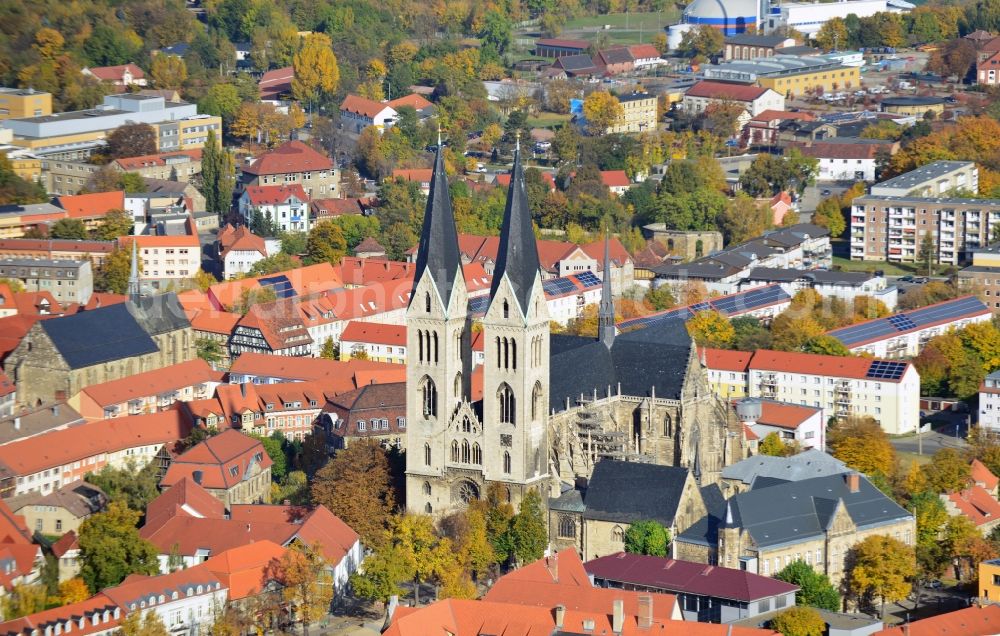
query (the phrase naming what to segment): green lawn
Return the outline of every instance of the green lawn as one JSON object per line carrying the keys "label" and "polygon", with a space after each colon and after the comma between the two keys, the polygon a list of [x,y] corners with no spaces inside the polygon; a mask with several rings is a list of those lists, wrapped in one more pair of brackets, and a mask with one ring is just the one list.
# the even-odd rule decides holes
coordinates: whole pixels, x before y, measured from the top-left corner
{"label": "green lawn", "polygon": [[678,22],[680,15],[680,11],[673,7],[658,13],[621,13],[581,17],[568,21],[564,26],[562,35],[572,31],[593,31],[597,29],[602,29],[606,25],[611,25],[609,31],[622,30],[635,30],[637,34],[642,26],[643,32],[654,33],[659,32],[664,27]]}
{"label": "green lawn", "polygon": [[534,128],[549,128],[558,126],[570,120],[571,116],[568,114],[543,113],[535,117],[529,117],[527,120],[528,125]]}
{"label": "green lawn", "polygon": [[842,271],[855,272],[870,272],[878,270],[884,271],[886,275],[891,276],[913,275],[917,273],[917,268],[915,265],[906,263],[892,263],[880,261],[854,261],[841,257],[833,256],[833,267]]}

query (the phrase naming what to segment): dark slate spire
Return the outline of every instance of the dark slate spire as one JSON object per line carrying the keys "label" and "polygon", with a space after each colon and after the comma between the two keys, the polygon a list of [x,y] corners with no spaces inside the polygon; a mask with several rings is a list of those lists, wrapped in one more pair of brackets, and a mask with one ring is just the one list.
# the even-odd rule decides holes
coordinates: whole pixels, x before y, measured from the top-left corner
{"label": "dark slate spire", "polygon": [[446,308],[450,303],[450,296],[457,276],[461,275],[461,261],[456,228],[445,170],[439,132],[439,140],[417,255],[414,285],[418,283],[426,270],[431,277]]}
{"label": "dark slate spire", "polygon": [[491,292],[491,298],[495,297],[501,281],[505,276],[510,282],[522,312],[527,313],[527,306],[533,285],[540,266],[528,202],[518,140],[515,152],[514,162],[502,226],[496,264],[494,269]]}
{"label": "dark slate spire", "polygon": [[611,287],[610,234],[606,232],[605,238],[603,269],[602,293],[599,310],[598,339],[610,350],[616,336],[615,311]]}
{"label": "dark slate spire", "polygon": [[132,247],[130,275],[127,289],[130,303],[137,305],[140,299],[141,291],[138,270],[137,238],[133,238]]}

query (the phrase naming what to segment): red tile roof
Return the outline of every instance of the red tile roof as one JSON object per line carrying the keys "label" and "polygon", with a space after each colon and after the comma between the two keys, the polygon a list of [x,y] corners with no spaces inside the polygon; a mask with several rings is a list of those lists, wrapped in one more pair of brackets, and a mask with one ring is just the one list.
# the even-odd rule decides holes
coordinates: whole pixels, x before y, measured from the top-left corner
{"label": "red tile roof", "polygon": [[356,95],[350,94],[345,97],[340,106],[341,112],[348,112],[357,114],[369,119],[373,119],[377,115],[388,108],[392,108],[389,104],[376,101]]}
{"label": "red tile roof", "polygon": [[643,59],[661,58],[661,54],[656,47],[650,44],[639,44],[627,47],[635,60]]}
{"label": "red tile roof", "polygon": [[[1,623],[0,624],[0,636],[32,636],[46,633],[50,630],[60,629],[70,634],[85,636],[92,633],[102,633],[112,631],[119,624],[122,614],[116,604],[104,594],[100,593],[86,600],[46,610]],[[71,631],[65,629],[67,622],[73,622]],[[117,610],[120,614],[117,618],[113,615]]]}
{"label": "red tile roof", "polygon": [[157,167],[167,165],[167,159],[185,157],[192,161],[200,161],[202,157],[202,149],[191,149],[189,150],[175,151],[156,154],[125,158],[116,159],[113,163],[126,172],[134,171],[148,167]]}
{"label": "red tile roof", "polygon": [[124,209],[124,191],[112,191],[86,194],[56,196],[56,205],[65,210],[70,218],[97,217],[104,216],[109,210],[118,209]]}
{"label": "red tile roof", "polygon": [[964,516],[978,526],[996,522],[1000,517],[1000,503],[984,488],[978,485],[974,485],[960,492],[950,492],[945,495],[950,503]]}
{"label": "red tile roof", "polygon": [[254,596],[261,592],[267,579],[268,568],[274,562],[280,562],[287,549],[270,540],[263,540],[230,549],[203,562],[203,566],[214,574],[228,590],[228,601],[240,600]]}
{"label": "red tile roof", "polygon": [[293,140],[285,143],[278,147],[257,157],[248,165],[242,167],[242,172],[256,176],[328,170],[333,169],[333,163],[331,159],[302,142],[297,140]]}
{"label": "red tile roof", "polygon": [[770,89],[750,85],[734,84],[702,80],[691,87],[684,95],[687,96],[714,99],[727,99],[742,102],[750,102],[759,98]]}
{"label": "red tile roof", "polygon": [[699,354],[704,356],[707,363],[707,367],[712,370],[731,371],[742,373],[746,373],[753,353],[743,351],[715,349],[702,347]]}
{"label": "red tile roof", "polygon": [[970,476],[973,482],[981,485],[988,490],[992,491],[997,488],[1000,479],[996,476],[978,459],[973,459],[971,463]]}
{"label": "red tile roof", "polygon": [[[189,597],[201,594],[212,594],[222,588],[221,581],[209,570],[201,564],[195,566],[156,576],[132,574],[125,578],[119,585],[103,590],[103,594],[120,606],[126,613],[138,609],[141,602],[146,601],[147,606],[155,605],[161,602],[170,602],[174,591],[180,597]],[[160,596],[165,597],[165,601],[159,601]]]}
{"label": "red tile roof", "polygon": [[627,187],[631,184],[629,178],[624,170],[612,170],[608,171],[601,171],[601,178],[604,185],[610,188],[613,187]]}
{"label": "red tile roof", "polygon": [[[857,379],[866,379],[867,371],[876,359],[859,357],[847,357],[767,350],[757,350],[753,355],[749,368],[758,370],[775,371],[836,377],[845,377]],[[897,380],[882,379],[881,382],[902,382],[902,377]],[[908,371],[911,367],[911,363],[905,362]]]}
{"label": "red tile roof", "polygon": [[769,109],[761,112],[750,120],[752,122],[768,122],[776,120],[790,120],[815,121],[816,117],[811,113],[803,111],[794,112],[790,111],[781,111]]}
{"label": "red tile roof", "polygon": [[145,78],[143,70],[133,63],[121,65],[100,67],[91,67],[87,69],[93,76],[103,81],[122,81],[126,68],[131,74],[134,79],[141,79]]}
{"label": "red tile roof", "polygon": [[186,387],[209,382],[221,382],[223,374],[213,370],[209,364],[200,358],[189,361],[129,376],[121,379],[88,386],[80,391],[100,406],[109,406],[126,402],[132,399],[166,393]]}
{"label": "red tile roof", "polygon": [[200,248],[199,238],[195,235],[141,235],[135,236],[120,237],[119,241],[123,248],[131,248],[132,241],[135,241],[140,248],[173,247]]}
{"label": "red tile roof", "polygon": [[417,182],[423,184],[429,184],[432,178],[433,169],[394,169],[392,173],[392,177],[399,180]]}
{"label": "red tile roof", "polygon": [[388,104],[392,108],[397,110],[401,107],[408,106],[413,108],[416,110],[422,110],[434,105],[423,96],[413,93],[389,101]]}
{"label": "red tile roof", "polygon": [[353,214],[357,215],[363,213],[362,199],[356,198],[347,198],[339,199],[326,198],[322,199],[313,199],[310,204],[311,209],[315,217],[319,218],[328,217],[334,217],[349,214]]}
{"label": "red tile roof", "polygon": [[374,283],[407,278],[411,278],[415,271],[415,263],[395,261],[385,259],[350,257],[344,257],[337,267],[343,284],[353,286],[366,286]]}
{"label": "red tile roof", "polygon": [[145,525],[158,527],[175,516],[186,516],[198,518],[216,518],[221,519],[225,517],[225,508],[221,500],[209,493],[191,479],[183,477],[175,485],[164,491],[147,505],[145,513]]}
{"label": "red tile roof", "polygon": [[262,470],[269,468],[273,463],[259,440],[250,437],[234,429],[227,429],[222,432],[201,442],[174,459],[160,483],[161,488],[169,488],[187,476],[206,489],[229,489],[240,483],[253,465],[258,464]]}
{"label": "red tile roof", "polygon": [[619,552],[587,562],[584,566],[587,573],[599,579],[677,593],[683,593],[723,598],[743,602],[750,602],[774,596],[796,592],[800,587],[769,577],[755,574],[741,570],[667,558]]}
{"label": "red tile roof", "polygon": [[770,401],[762,401],[762,415],[757,419],[756,424],[794,430],[817,413],[820,409],[806,406]]}
{"label": "red tile roof", "polygon": [[[339,361],[315,358],[275,356],[250,352],[241,354],[230,367],[230,375],[248,375],[281,378],[291,381],[317,380],[333,387],[332,383],[345,383],[349,385],[345,390],[356,388],[359,384],[355,381],[356,377],[374,378],[384,375],[389,379],[384,381],[396,381],[401,372],[405,380],[405,365],[362,360]],[[370,382],[360,382],[365,385]]]}
{"label": "red tile roof", "polygon": [[78,550],[79,548],[78,538],[75,532],[71,530],[58,539],[51,547],[53,554],[59,559],[71,550]]}
{"label": "red tile roof", "polygon": [[16,475],[29,475],[39,471],[61,466],[99,455],[144,445],[163,444],[172,445],[189,435],[191,425],[179,410],[170,410],[158,413],[100,420],[46,433],[0,446],[0,463],[4,464]]}
{"label": "red tile roof", "polygon": [[848,143],[814,142],[809,145],[796,145],[804,156],[826,159],[874,159],[880,149],[891,149],[894,145],[882,143]]}
{"label": "red tile roof", "polygon": [[285,67],[265,72],[258,84],[259,91],[261,99],[275,99],[282,93],[287,92],[291,90],[291,83],[294,78],[294,67]]}
{"label": "red tile roof", "polygon": [[894,627],[875,632],[872,636],[991,636],[1000,632],[1000,605],[990,604],[983,607],[974,606],[911,622],[901,627]]}
{"label": "red tile roof", "polygon": [[12,380],[0,369],[0,397],[5,397],[12,394],[16,391],[16,387]]}
{"label": "red tile roof", "polygon": [[[510,184],[511,176],[509,173],[498,173],[495,177],[495,183],[499,186],[506,188],[508,188]],[[550,191],[556,190],[556,186],[553,174],[550,172],[541,172],[542,179],[548,184]]]}
{"label": "red tile roof", "polygon": [[385,248],[377,240],[372,237],[366,237],[354,248],[355,254],[377,253],[385,255]]}
{"label": "red tile roof", "polygon": [[386,345],[406,347],[406,327],[402,325],[396,325],[355,321],[350,321],[344,329],[341,335],[341,342],[355,342]]}
{"label": "red tile roof", "polygon": [[250,202],[255,205],[276,205],[288,203],[293,196],[300,201],[308,203],[310,199],[300,184],[287,185],[247,186],[245,190]]}
{"label": "red tile roof", "polygon": [[189,319],[193,330],[224,335],[230,335],[241,317],[237,314],[229,312],[211,310],[198,310],[189,315]]}

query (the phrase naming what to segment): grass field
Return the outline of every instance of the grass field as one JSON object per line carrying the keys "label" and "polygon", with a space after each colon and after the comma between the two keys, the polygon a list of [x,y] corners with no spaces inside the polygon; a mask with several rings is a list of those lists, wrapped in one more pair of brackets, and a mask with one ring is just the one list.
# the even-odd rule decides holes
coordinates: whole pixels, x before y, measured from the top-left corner
{"label": "grass field", "polygon": [[658,13],[621,13],[580,17],[569,21],[564,25],[563,34],[572,31],[589,31],[602,30],[605,25],[610,25],[609,31],[626,30],[639,32],[641,24],[642,32],[651,33],[659,32],[665,26],[676,23],[679,19],[680,13],[675,7]]}
{"label": "grass field", "polygon": [[886,275],[891,276],[914,275],[917,271],[917,267],[911,264],[893,263],[878,261],[854,261],[841,257],[833,256],[833,266],[843,271],[854,272],[870,272],[878,270],[884,271]]}
{"label": "grass field", "polygon": [[529,117],[527,121],[529,126],[539,128],[548,128],[558,126],[570,120],[571,116],[568,114],[544,113],[542,115],[535,117]]}

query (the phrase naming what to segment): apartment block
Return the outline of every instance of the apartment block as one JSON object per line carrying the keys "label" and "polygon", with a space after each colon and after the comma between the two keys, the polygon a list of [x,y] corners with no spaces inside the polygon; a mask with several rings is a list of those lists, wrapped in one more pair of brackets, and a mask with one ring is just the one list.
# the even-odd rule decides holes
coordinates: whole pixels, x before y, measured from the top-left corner
{"label": "apartment block", "polygon": [[613,125],[608,128],[608,133],[638,133],[656,130],[657,124],[658,100],[656,94],[644,93],[633,93],[618,97],[623,112]]}
{"label": "apartment block", "polygon": [[944,195],[950,191],[966,190],[972,193],[978,193],[978,170],[975,163],[970,161],[935,161],[872,186],[869,193],[873,196],[902,196],[934,197]]}
{"label": "apartment block", "polygon": [[993,227],[1000,221],[1000,199],[938,198],[902,196],[877,196],[867,195],[854,199],[851,214],[851,259],[899,262],[918,262],[924,236],[929,235],[933,241],[936,263],[958,265],[969,262],[975,250],[988,245]]}
{"label": "apartment block", "polygon": [[0,87],[0,120],[15,118],[35,117],[48,115],[52,114],[52,97],[50,93],[29,88],[25,89]]}
{"label": "apartment block", "polygon": [[159,236],[144,235],[126,238],[124,247],[131,249],[130,241],[137,241],[141,262],[140,281],[149,284],[155,289],[195,277],[201,266],[201,249],[198,237],[193,235],[173,235]]}
{"label": "apartment block", "polygon": [[956,273],[958,284],[969,293],[973,293],[996,314],[1000,313],[1000,242],[990,246],[974,251],[972,255],[972,264]]}
{"label": "apartment block", "polygon": [[979,417],[978,426],[994,432],[1000,432],[1000,371],[995,371],[987,376],[981,384],[979,390]]}
{"label": "apartment block", "polygon": [[254,158],[242,166],[240,178],[237,182],[237,189],[241,190],[249,186],[282,185],[288,186],[299,185],[309,198],[337,198],[339,194],[339,176],[330,158],[298,140],[293,140]]}
{"label": "apartment block", "polygon": [[63,260],[16,258],[0,258],[0,278],[16,279],[22,282],[27,292],[49,291],[61,303],[72,303],[87,304],[93,292],[93,275],[90,262],[86,260]]}

